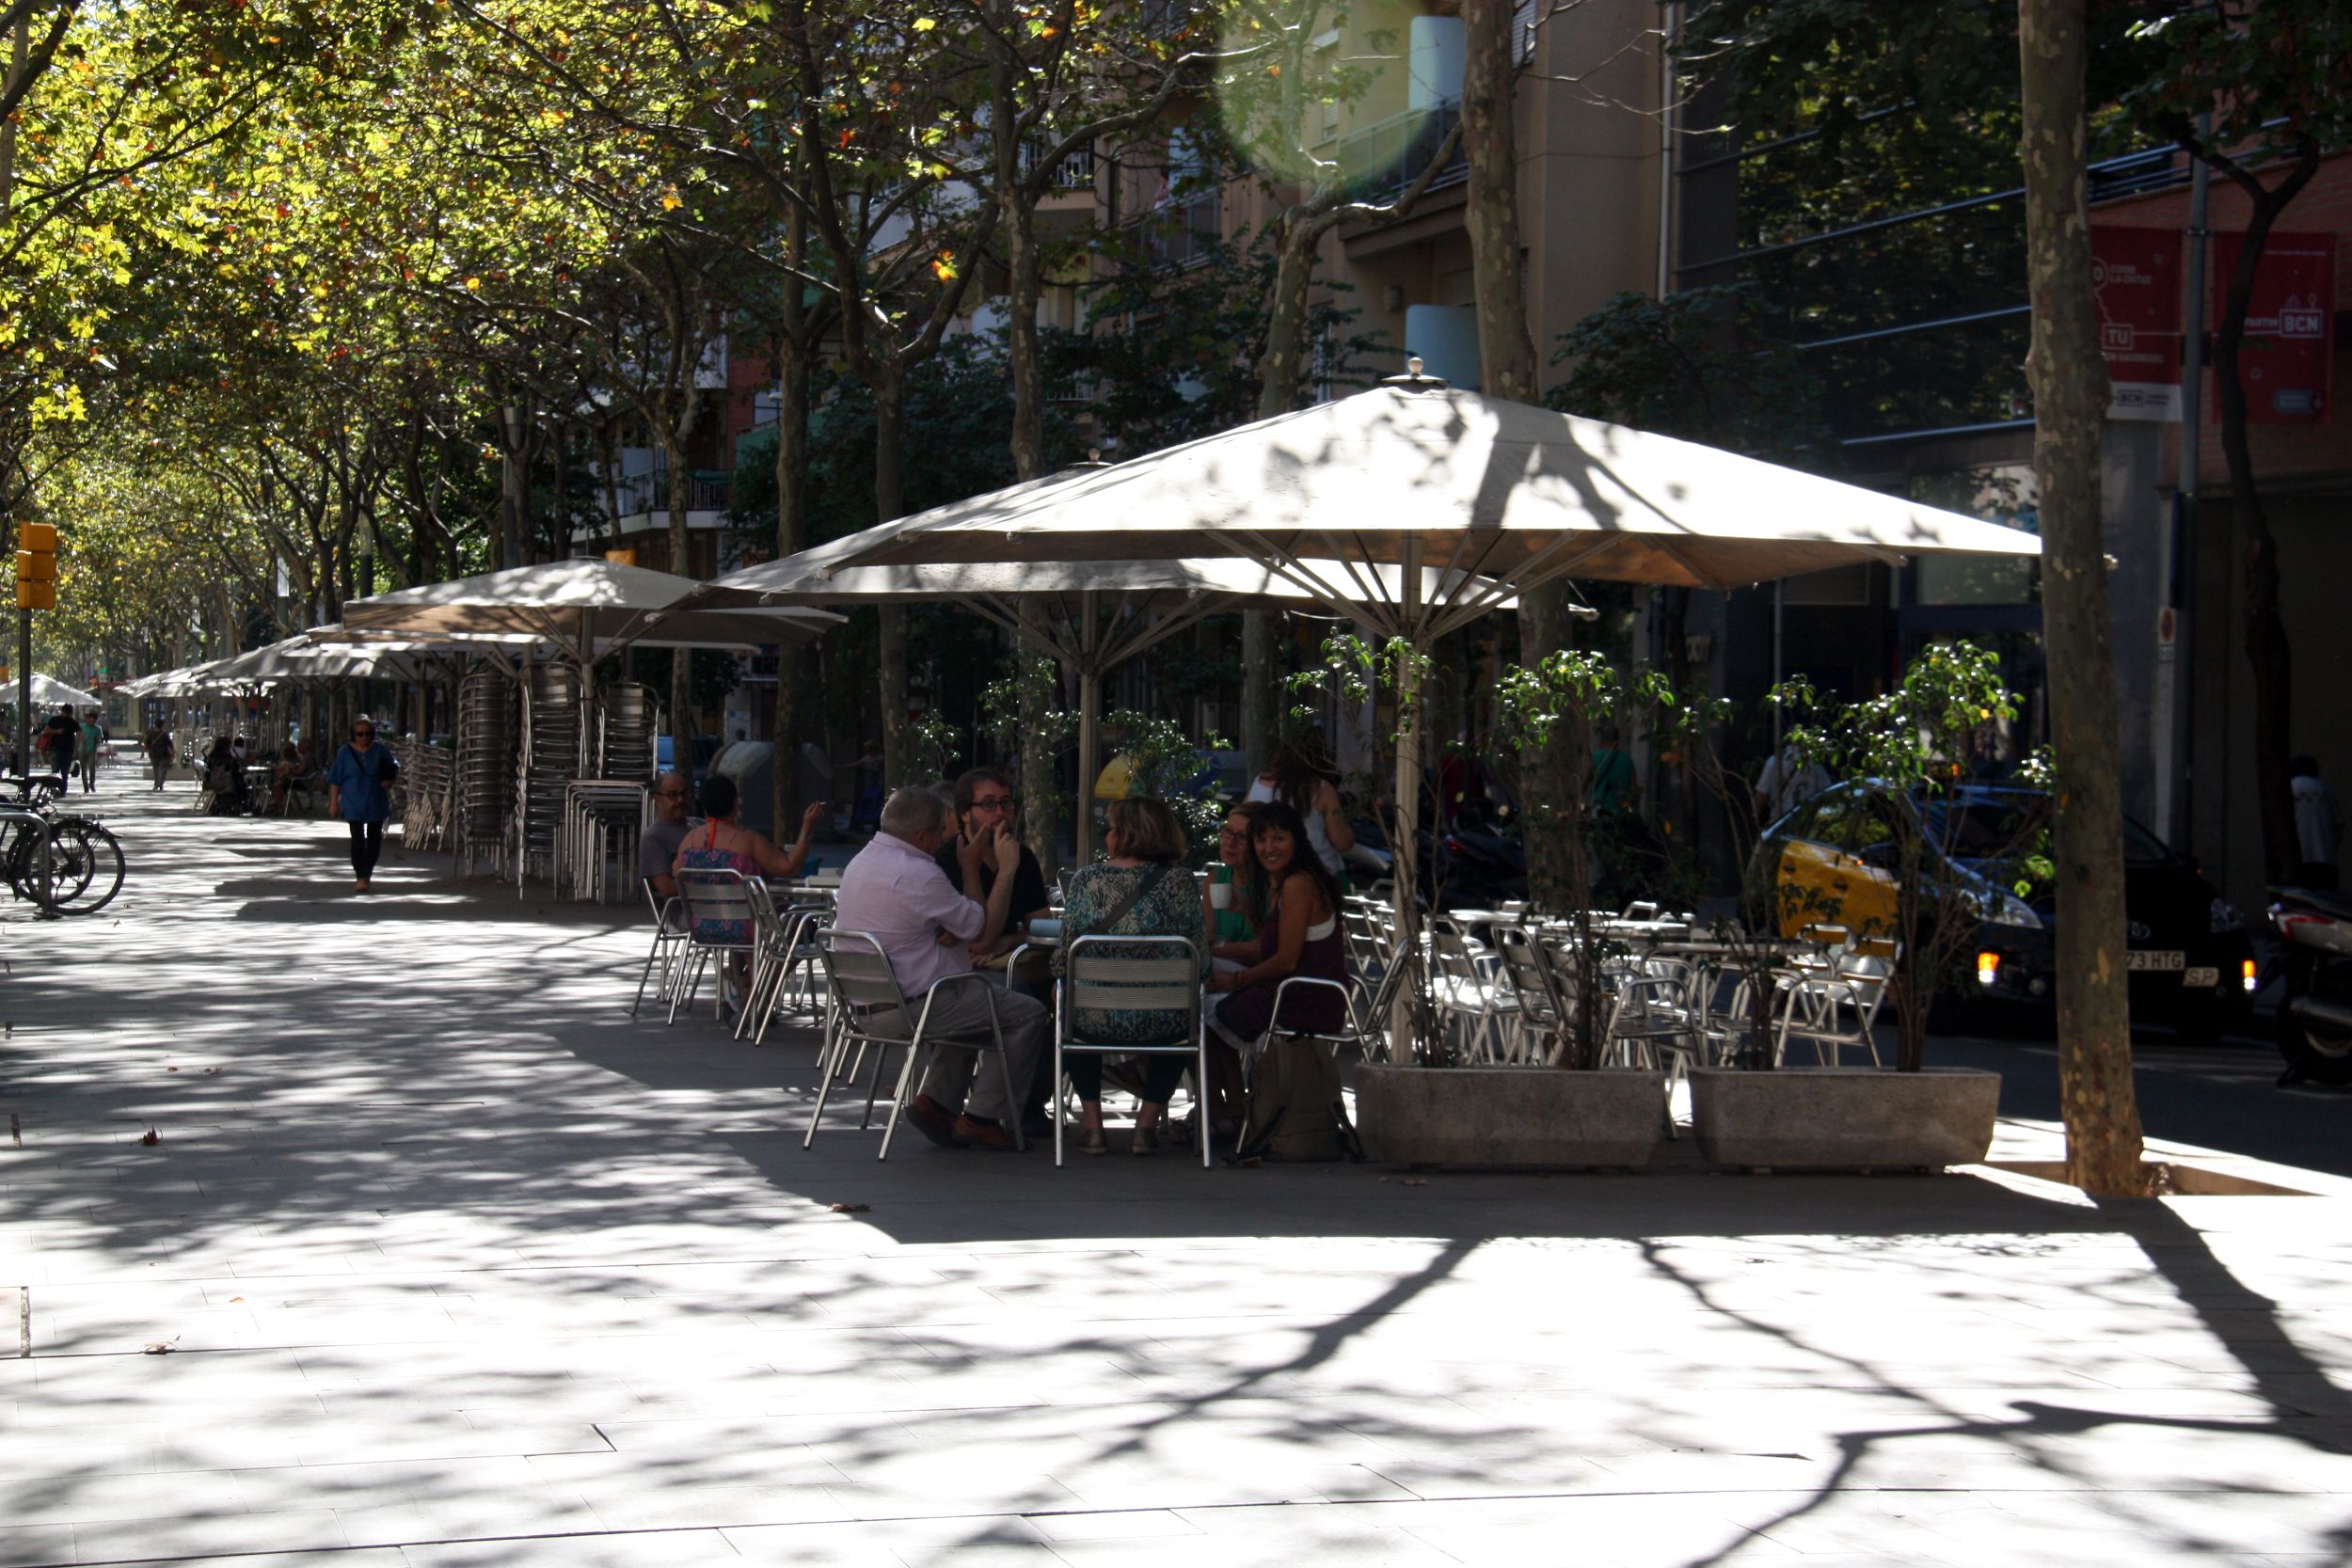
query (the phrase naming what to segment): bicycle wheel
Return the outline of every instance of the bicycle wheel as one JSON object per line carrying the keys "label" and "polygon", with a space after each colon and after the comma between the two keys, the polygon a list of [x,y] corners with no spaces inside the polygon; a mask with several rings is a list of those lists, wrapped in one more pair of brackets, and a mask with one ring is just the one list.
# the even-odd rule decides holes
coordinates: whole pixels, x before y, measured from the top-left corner
{"label": "bicycle wheel", "polygon": [[[50,895],[45,906],[60,914],[87,915],[104,908],[119,891],[126,864],[118,840],[99,823],[88,818],[62,817],[52,823]],[[33,864],[39,845],[31,834],[19,841],[24,874],[14,879],[31,896],[30,887],[39,881]]]}

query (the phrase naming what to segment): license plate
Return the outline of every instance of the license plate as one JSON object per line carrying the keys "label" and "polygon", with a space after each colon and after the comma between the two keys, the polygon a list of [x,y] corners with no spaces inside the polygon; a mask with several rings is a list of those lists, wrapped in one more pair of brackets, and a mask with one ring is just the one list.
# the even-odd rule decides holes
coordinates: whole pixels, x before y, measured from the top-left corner
{"label": "license plate", "polygon": [[2177,950],[2167,951],[2153,950],[2128,950],[2126,971],[2150,971],[2177,972],[2185,969],[2185,952]]}
{"label": "license plate", "polygon": [[2183,971],[2183,984],[2185,988],[2217,988],[2219,984],[2220,970],[2215,967],[2189,967]]}

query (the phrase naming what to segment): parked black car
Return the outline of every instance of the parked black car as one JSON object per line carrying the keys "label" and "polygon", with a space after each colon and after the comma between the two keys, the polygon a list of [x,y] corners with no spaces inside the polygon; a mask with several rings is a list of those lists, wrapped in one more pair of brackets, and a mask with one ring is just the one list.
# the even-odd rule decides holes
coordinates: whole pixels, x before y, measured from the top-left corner
{"label": "parked black car", "polygon": [[[2043,791],[2010,785],[1967,785],[1947,796],[1903,795],[1866,784],[1846,784],[1807,800],[1766,831],[1756,853],[1772,858],[1772,885],[1783,891],[1779,918],[1788,933],[1815,921],[1834,919],[1853,928],[1893,934],[1898,918],[1896,825],[1890,814],[1902,811],[1924,822],[1925,841],[1953,868],[1950,879],[1979,917],[1975,997],[1990,1002],[2048,1006],[2055,999],[2055,892],[2033,879],[2023,895],[2012,888],[2036,826],[2048,820],[2049,800]],[[2243,918],[2188,860],[2127,817],[2124,822],[2128,963],[2135,1018],[2197,1035],[2213,1036],[2243,1025],[2254,982],[2254,956]]]}

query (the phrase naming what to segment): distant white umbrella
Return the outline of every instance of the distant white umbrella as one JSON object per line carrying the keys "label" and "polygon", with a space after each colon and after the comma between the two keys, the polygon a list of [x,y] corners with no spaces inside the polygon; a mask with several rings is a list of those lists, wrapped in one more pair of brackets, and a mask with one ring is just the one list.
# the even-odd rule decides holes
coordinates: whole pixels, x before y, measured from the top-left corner
{"label": "distant white umbrella", "polygon": [[563,657],[587,667],[602,655],[637,643],[656,646],[739,647],[810,641],[840,623],[842,618],[814,610],[678,610],[677,601],[700,585],[693,579],[598,559],[580,558],[509,569],[345,602],[342,624],[347,630],[426,638],[480,634],[526,635],[546,641]]}
{"label": "distant white umbrella", "polygon": [[[34,673],[29,677],[30,702],[37,706],[72,706],[79,709],[103,705],[103,698],[39,673]],[[8,695],[14,697],[17,693],[15,683],[8,683]]]}

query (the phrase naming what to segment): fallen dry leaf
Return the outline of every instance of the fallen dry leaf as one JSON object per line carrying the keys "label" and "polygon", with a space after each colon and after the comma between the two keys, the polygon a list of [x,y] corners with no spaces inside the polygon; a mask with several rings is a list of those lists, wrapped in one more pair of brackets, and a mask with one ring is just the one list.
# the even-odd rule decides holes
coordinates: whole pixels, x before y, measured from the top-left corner
{"label": "fallen dry leaf", "polygon": [[176,1338],[173,1341],[151,1342],[142,1346],[142,1354],[160,1355],[172,1354],[176,1347]]}
{"label": "fallen dry leaf", "polygon": [[230,1298],[231,1303],[241,1303],[246,1299],[241,1296],[237,1296]]}
{"label": "fallen dry leaf", "polygon": [[160,1137],[158,1132],[151,1125],[138,1141],[143,1146],[151,1147],[160,1144]]}
{"label": "fallen dry leaf", "polygon": [[167,1072],[175,1073],[181,1070],[179,1067],[175,1066],[167,1067]]}
{"label": "fallen dry leaf", "polygon": [[830,1206],[830,1212],[839,1213],[857,1213],[870,1212],[871,1205],[836,1202]]}

